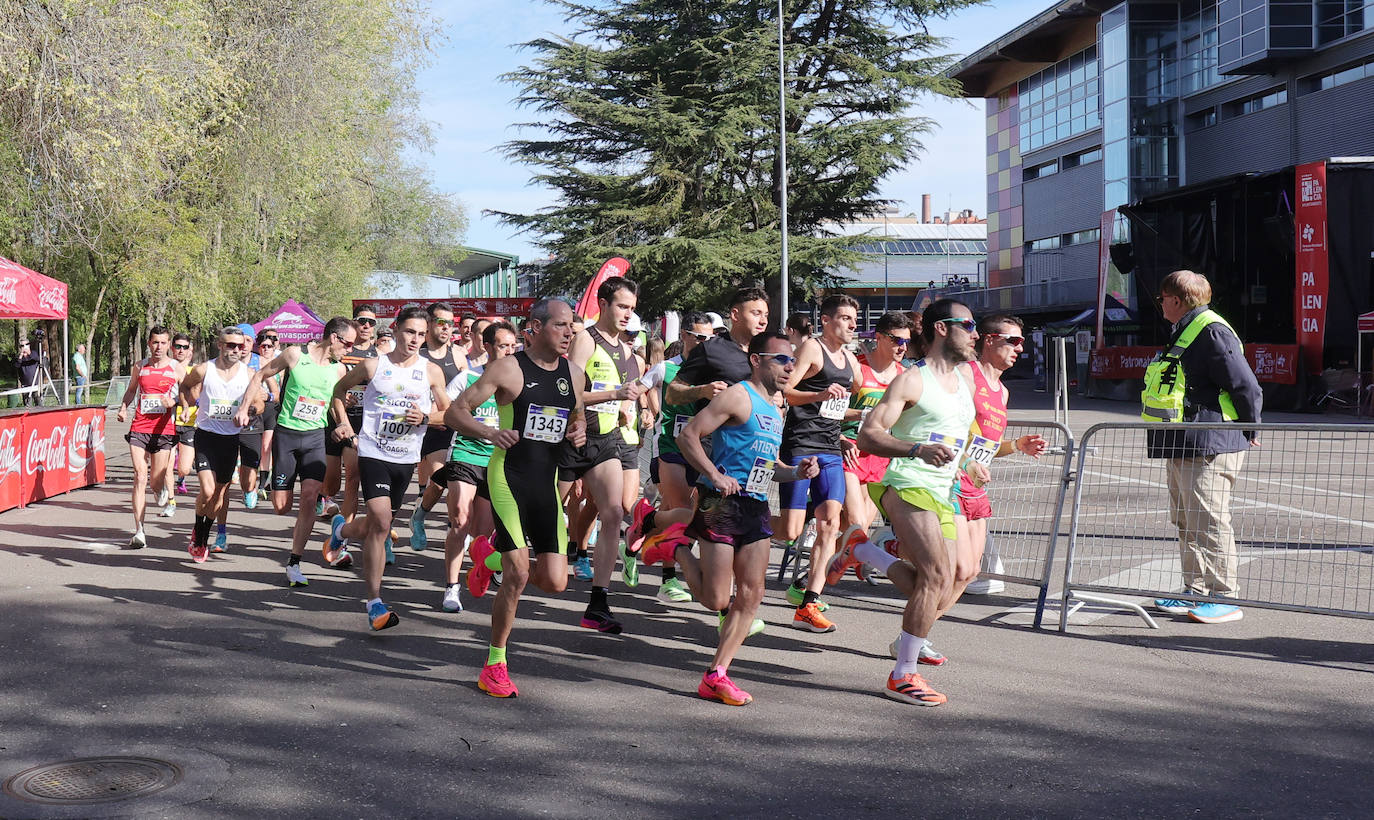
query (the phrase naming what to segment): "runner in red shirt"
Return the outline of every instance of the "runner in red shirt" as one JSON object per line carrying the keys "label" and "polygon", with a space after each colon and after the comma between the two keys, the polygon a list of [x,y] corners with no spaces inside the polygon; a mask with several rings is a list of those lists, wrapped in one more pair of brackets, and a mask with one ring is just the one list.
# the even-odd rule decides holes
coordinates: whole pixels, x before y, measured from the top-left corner
{"label": "runner in red shirt", "polygon": [[134,473],[132,504],[135,526],[128,549],[142,549],[147,542],[143,527],[150,460],[154,488],[166,488],[166,474],[171,454],[177,443],[174,414],[180,382],[186,371],[181,363],[168,356],[171,339],[170,331],[161,325],[150,328],[147,342],[150,356],[139,364],[136,373],[124,395],[117,416],[119,422],[126,422],[131,405],[135,412],[130,431],[125,437],[129,444]]}

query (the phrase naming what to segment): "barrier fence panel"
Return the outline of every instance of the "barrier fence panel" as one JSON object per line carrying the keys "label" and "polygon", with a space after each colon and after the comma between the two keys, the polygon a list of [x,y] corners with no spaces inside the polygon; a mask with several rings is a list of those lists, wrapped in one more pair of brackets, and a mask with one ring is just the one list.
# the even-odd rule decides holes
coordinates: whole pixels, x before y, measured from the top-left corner
{"label": "barrier fence panel", "polygon": [[[1080,440],[1060,625],[1066,631],[1069,599],[1110,604],[1134,611],[1156,626],[1139,602],[1105,597],[1111,595],[1221,603],[1368,618],[1374,616],[1374,506],[1368,496],[1374,453],[1374,425],[1253,424],[1259,444],[1242,454],[1204,459],[1147,458],[1147,435],[1236,428],[1226,424],[1135,424],[1096,424]],[[1204,487],[1202,495],[1179,493],[1177,505],[1171,499],[1169,472],[1186,478],[1193,470],[1197,480],[1179,485]],[[1233,558],[1228,558],[1226,516],[1207,512],[1223,507],[1228,488]],[[1189,592],[1184,587],[1184,571],[1199,580]],[[1178,523],[1197,546],[1184,548]],[[1234,595],[1214,594],[1229,585]]]}

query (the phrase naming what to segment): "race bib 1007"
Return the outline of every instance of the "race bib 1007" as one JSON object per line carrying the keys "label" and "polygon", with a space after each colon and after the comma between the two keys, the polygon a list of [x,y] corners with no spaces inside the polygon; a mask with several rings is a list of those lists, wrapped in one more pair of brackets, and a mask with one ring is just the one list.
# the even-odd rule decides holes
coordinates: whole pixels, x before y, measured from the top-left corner
{"label": "race bib 1007", "polygon": [[393,442],[411,435],[415,426],[406,420],[407,408],[386,409],[382,414],[378,423],[378,440],[385,442]]}
{"label": "race bib 1007", "polygon": [[529,405],[522,434],[525,439],[547,443],[558,443],[565,437],[570,411],[566,408],[551,407],[535,404]]}

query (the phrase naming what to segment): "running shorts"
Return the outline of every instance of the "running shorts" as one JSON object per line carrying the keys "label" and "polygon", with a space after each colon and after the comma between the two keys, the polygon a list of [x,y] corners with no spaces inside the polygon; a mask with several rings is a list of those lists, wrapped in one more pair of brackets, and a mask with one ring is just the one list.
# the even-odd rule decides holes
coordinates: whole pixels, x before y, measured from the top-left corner
{"label": "running shorts", "polygon": [[640,445],[622,441],[619,446],[619,458],[623,470],[635,470],[639,469],[639,465]]}
{"label": "running shorts", "polygon": [[[954,507],[948,503],[937,498],[927,490],[918,488],[891,488],[902,501],[916,508],[936,514],[942,534],[946,539],[955,540],[957,536],[954,517],[955,513]],[[891,517],[883,507],[882,500],[883,494],[889,487],[881,483],[871,483],[866,485],[871,497],[885,517],[890,521]]]}
{"label": "running shorts", "polygon": [[974,487],[965,475],[961,474],[957,493],[958,499],[959,514],[971,521],[985,519],[992,517],[992,510],[989,498],[985,489]]}
{"label": "running shorts", "polygon": [[264,408],[262,413],[263,427],[263,431],[272,431],[276,429],[280,406],[277,402],[269,400],[264,403]]}
{"label": "running shorts", "polygon": [[246,428],[238,433],[238,437],[240,444],[240,466],[256,470],[261,466],[262,436],[261,430],[251,431]]}
{"label": "running shorts", "polygon": [[738,494],[723,496],[715,489],[700,486],[696,512],[685,533],[696,539],[733,546],[737,549],[755,542],[768,539],[773,533],[770,524],[770,507],[768,502]]}
{"label": "running shorts", "polygon": [[779,488],[779,509],[807,509],[808,492],[812,504],[817,505],[827,501],[844,502],[846,490],[842,456],[830,453],[800,453],[784,455],[784,463],[795,465],[801,458],[816,457],[820,471],[814,478],[780,483]]}
{"label": "running shorts", "polygon": [[402,505],[417,463],[396,463],[373,458],[359,456],[358,461],[359,474],[362,494],[366,502],[375,498],[390,497],[392,512],[398,510]]}
{"label": "running shorts", "polygon": [[325,473],[325,441],[326,431],[322,428],[309,431],[296,431],[282,426],[275,435],[272,443],[273,461],[272,488],[276,490],[294,490],[296,478],[323,482]]}
{"label": "running shorts", "polygon": [[487,468],[487,488],[496,524],[496,538],[493,546],[498,551],[504,553],[529,547],[537,554],[566,554],[568,537],[565,518],[558,491],[557,483],[552,475],[543,481],[536,481],[531,477],[507,471],[501,466]]}
{"label": "running shorts", "polygon": [[487,479],[487,468],[483,466],[459,462],[448,462],[443,470],[446,474],[444,483],[455,482],[468,484],[478,487],[480,494],[486,497]]}
{"label": "running shorts", "polygon": [[443,427],[428,426],[424,434],[421,445],[421,458],[425,457],[432,453],[442,450],[446,452],[453,446],[454,431]]}
{"label": "running shorts", "polygon": [[194,439],[196,428],[193,426],[177,426],[176,431],[177,439],[179,444],[194,447]]}
{"label": "running shorts", "polygon": [[[235,469],[241,461],[245,466],[249,466],[248,458],[250,447],[244,443],[242,434],[220,434],[198,428],[195,435],[194,470],[198,473],[207,471],[212,473],[217,483],[224,484],[232,481]],[[252,450],[257,457],[251,466],[255,466],[260,459],[260,451]],[[259,445],[261,437],[256,437]]]}
{"label": "running shorts", "polygon": [[680,465],[684,468],[686,475],[686,482],[689,487],[696,485],[700,477],[699,472],[687,463],[685,458],[679,453],[662,453],[650,462],[650,473],[651,481],[655,484],[660,484],[662,469],[660,463]]}
{"label": "running shorts", "polygon": [[144,450],[150,454],[155,454],[164,450],[174,449],[179,438],[174,434],[135,432],[130,432],[125,435],[125,440],[132,445]]}
{"label": "running shorts", "polygon": [[844,471],[855,476],[861,484],[868,484],[881,481],[888,467],[890,458],[859,452],[857,459],[857,464],[856,468],[850,468],[848,464],[844,464]]}
{"label": "running shorts", "polygon": [[590,469],[606,461],[620,459],[620,447],[625,443],[617,430],[609,434],[601,435],[588,434],[584,447],[574,447],[570,441],[565,440],[558,445],[557,453],[558,481],[569,482],[581,479]]}

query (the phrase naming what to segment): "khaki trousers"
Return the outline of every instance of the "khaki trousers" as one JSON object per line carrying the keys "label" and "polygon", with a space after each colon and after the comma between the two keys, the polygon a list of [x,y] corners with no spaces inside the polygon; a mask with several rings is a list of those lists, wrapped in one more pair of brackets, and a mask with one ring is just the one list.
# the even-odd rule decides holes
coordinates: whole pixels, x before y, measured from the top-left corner
{"label": "khaki trousers", "polygon": [[1185,591],[1200,595],[1235,597],[1238,593],[1236,549],[1230,511],[1232,490],[1243,464],[1245,452],[1235,452],[1211,456],[1168,459],[1167,471],[1171,505],[1171,520],[1179,530],[1181,564]]}

